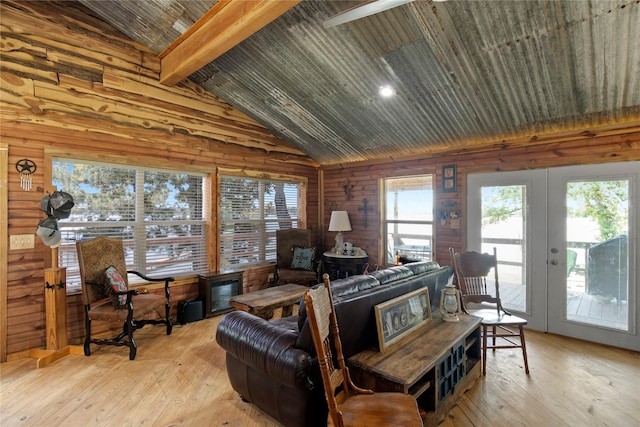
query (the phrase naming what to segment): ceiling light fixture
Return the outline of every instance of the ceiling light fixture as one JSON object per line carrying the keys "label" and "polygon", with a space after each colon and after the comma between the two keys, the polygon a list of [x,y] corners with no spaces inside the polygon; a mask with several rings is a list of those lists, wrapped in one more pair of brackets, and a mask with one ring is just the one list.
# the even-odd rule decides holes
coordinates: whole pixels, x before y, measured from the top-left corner
{"label": "ceiling light fixture", "polygon": [[394,88],[388,85],[384,85],[379,88],[379,95],[386,98],[393,96],[396,94]]}

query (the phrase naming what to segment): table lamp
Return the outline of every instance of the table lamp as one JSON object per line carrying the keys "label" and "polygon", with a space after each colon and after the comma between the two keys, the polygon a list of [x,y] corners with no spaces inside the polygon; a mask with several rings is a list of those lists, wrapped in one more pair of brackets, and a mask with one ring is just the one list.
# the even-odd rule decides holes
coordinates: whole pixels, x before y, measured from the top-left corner
{"label": "table lamp", "polygon": [[335,238],[336,245],[334,249],[336,254],[342,254],[344,242],[343,241],[342,231],[350,231],[352,230],[349,218],[347,211],[332,211],[329,226],[329,231],[339,231]]}

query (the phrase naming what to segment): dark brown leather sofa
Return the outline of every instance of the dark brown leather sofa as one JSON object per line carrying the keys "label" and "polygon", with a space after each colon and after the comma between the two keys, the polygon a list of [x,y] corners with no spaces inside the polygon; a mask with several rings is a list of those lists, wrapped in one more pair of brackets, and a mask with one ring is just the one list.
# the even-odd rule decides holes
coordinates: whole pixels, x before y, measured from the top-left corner
{"label": "dark brown leather sofa", "polygon": [[[241,311],[230,312],[220,321],[215,340],[226,352],[226,364],[230,383],[243,399],[253,404],[285,426],[326,426],[327,411],[322,382],[316,359],[303,300],[301,302],[298,315],[285,318],[268,321]],[[336,280],[331,283],[345,359],[378,343],[374,309],[375,305],[423,287],[428,287],[433,311],[437,309],[440,297],[440,291],[452,278],[453,270],[450,266],[440,267],[436,262],[417,262],[348,278]]]}

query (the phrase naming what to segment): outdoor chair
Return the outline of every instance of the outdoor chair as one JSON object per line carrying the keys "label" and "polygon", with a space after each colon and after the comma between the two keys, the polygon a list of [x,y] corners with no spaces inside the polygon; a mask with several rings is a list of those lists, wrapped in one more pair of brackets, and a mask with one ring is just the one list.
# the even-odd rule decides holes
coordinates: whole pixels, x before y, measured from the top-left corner
{"label": "outdoor chair", "polygon": [[[158,278],[150,278],[138,272],[126,270],[125,255],[122,240],[103,237],[98,237],[90,241],[75,242],[80,270],[82,295],[85,317],[85,331],[84,352],[86,356],[90,356],[90,344],[125,346],[129,347],[129,360],[135,359],[137,348],[133,333],[147,324],[166,324],[166,334],[171,335],[172,325],[170,317],[169,282],[175,281],[172,277]],[[137,291],[128,289],[127,273],[132,273],[149,282],[164,282],[164,295],[148,294],[141,294]],[[115,338],[92,338],[91,331],[92,321],[122,322],[122,331]]]}
{"label": "outdoor chair", "polygon": [[353,384],[343,356],[342,348],[329,280],[329,275],[325,273],[323,277],[324,284],[306,291],[304,298],[312,336],[323,380],[326,401],[329,407],[329,414],[333,427],[356,426],[401,426],[410,427],[423,425],[415,398],[411,395],[397,392],[387,392],[375,393],[370,390],[362,389]]}
{"label": "outdoor chair", "polygon": [[[482,318],[482,373],[486,376],[486,361],[487,349],[521,348],[524,360],[525,374],[529,374],[528,362],[524,332],[524,326],[528,323],[525,319],[512,315],[503,308],[500,296],[497,265],[497,255],[495,247],[493,251],[493,255],[471,251],[455,253],[454,248],[449,249],[453,261],[456,279],[461,295],[462,308],[465,313]],[[494,291],[493,295],[489,292],[487,279],[491,270],[494,270]]]}

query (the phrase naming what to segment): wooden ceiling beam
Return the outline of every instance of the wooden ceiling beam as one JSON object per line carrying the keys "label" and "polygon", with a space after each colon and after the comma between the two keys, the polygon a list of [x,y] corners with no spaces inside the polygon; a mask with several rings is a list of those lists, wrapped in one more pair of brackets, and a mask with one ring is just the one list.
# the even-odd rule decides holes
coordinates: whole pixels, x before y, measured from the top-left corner
{"label": "wooden ceiling beam", "polygon": [[223,54],[298,4],[300,0],[222,0],[189,29],[187,33],[160,55],[161,59],[160,83],[171,86],[177,83]]}

